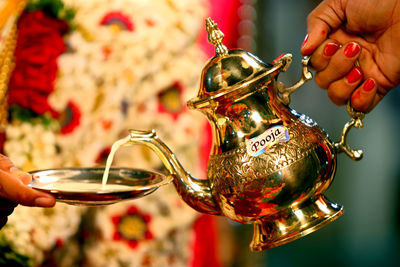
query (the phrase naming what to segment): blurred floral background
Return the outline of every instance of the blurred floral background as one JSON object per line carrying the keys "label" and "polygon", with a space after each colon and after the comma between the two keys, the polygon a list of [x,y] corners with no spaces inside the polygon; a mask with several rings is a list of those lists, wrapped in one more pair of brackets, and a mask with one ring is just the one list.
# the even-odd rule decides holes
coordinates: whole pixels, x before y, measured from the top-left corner
{"label": "blurred floral background", "polygon": [[[314,0],[237,0],[233,1],[215,0],[109,0],[84,1],[66,0],[31,0],[19,21],[19,33],[15,58],[16,67],[10,79],[8,101],[8,120],[2,137],[4,151],[19,167],[28,170],[67,166],[103,165],[113,142],[125,135],[128,128],[155,128],[195,176],[203,176],[206,162],[207,132],[203,115],[186,110],[185,101],[196,94],[202,67],[213,52],[201,33],[205,16],[212,15],[226,35],[225,42],[229,48],[244,48],[268,63],[283,53],[293,53],[293,64],[278,80],[290,86],[299,79],[301,67],[300,47],[306,34],[306,17],[319,2]],[[349,141],[352,147],[364,149],[364,159],[358,163],[339,154],[336,178],[326,193],[329,200],[345,206],[345,214],[324,228],[288,244],[262,252],[249,252],[253,226],[236,223],[222,217],[202,217],[182,203],[173,188],[165,188],[147,198],[98,209],[90,209],[59,205],[52,210],[18,207],[6,227],[0,231],[0,266],[222,266],[226,267],[345,266],[400,266],[400,174],[398,133],[400,129],[399,108],[400,90],[393,90],[365,119],[365,128],[350,132]],[[292,97],[291,107],[311,117],[328,132],[332,140],[338,140],[343,127],[349,118],[345,108],[332,105],[326,94],[311,81],[299,89]],[[161,169],[160,162],[146,149],[124,150],[119,153],[115,164]],[[3,28],[1,35],[3,43],[11,26]],[[0,0],[0,8],[13,1]]]}

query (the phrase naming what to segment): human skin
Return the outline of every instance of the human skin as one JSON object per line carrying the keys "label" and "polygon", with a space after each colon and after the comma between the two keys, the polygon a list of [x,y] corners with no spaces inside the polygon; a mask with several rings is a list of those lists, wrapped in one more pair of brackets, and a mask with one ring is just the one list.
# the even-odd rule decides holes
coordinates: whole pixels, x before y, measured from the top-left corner
{"label": "human skin", "polygon": [[51,207],[55,205],[55,198],[48,194],[33,189],[26,185],[31,182],[32,176],[28,173],[22,171],[15,167],[11,160],[7,157],[0,154],[0,229],[7,222],[7,218],[13,211],[15,207],[19,204],[26,206],[47,207]]}
{"label": "human skin", "polygon": [[388,92],[400,83],[400,0],[325,0],[318,5],[309,15],[307,19],[307,34],[301,49],[302,54],[311,56],[310,65],[316,70],[315,81],[320,88],[327,89],[329,98],[337,105],[345,105],[349,99],[354,109],[369,113]]}

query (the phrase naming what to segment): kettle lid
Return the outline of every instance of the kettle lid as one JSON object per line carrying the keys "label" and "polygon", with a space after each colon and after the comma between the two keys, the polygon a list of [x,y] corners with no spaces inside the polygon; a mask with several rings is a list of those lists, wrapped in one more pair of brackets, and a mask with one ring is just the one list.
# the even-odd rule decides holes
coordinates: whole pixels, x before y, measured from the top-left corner
{"label": "kettle lid", "polygon": [[218,101],[220,97],[225,97],[229,95],[229,97],[240,95],[240,89],[245,89],[251,87],[250,84],[262,80],[270,80],[272,76],[277,70],[281,68],[283,64],[271,64],[265,63],[249,52],[241,49],[228,50],[222,43],[224,35],[220,30],[215,22],[208,18],[206,20],[206,28],[208,35],[208,41],[215,46],[215,56],[208,61],[202,72],[199,92],[196,97],[188,101],[188,107],[196,109],[209,106],[213,102]]}

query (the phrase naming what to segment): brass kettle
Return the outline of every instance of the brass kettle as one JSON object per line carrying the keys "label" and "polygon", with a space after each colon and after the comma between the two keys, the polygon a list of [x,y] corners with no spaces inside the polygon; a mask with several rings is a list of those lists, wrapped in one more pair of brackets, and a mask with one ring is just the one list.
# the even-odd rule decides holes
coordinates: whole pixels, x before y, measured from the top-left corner
{"label": "brass kettle", "polygon": [[339,217],[343,212],[343,207],[328,200],[322,195],[332,182],[336,169],[336,153],[344,152],[355,160],[361,159],[363,152],[351,150],[346,142],[347,133],[353,127],[361,128],[363,115],[347,106],[352,119],[345,125],[340,142],[334,143],[329,140],[327,135],[312,119],[295,111],[289,107],[291,93],[312,77],[307,68],[308,58],[303,59],[302,76],[296,84],[287,88],[277,80],[278,74],[287,69],[291,62],[291,55],[287,54],[270,64],[264,63],[249,52],[241,50],[229,50],[222,44],[223,34],[212,20],[208,18],[206,24],[209,42],[215,46],[216,55],[208,62],[202,72],[199,95],[187,103],[190,108],[199,110],[207,116],[213,131],[213,144],[209,159],[206,179],[195,179],[182,166],[171,150],[159,139],[154,131],[144,131],[130,130],[130,141],[126,144],[143,144],[154,150],[163,162],[173,178],[173,182],[179,194],[186,203],[199,212],[216,215],[223,215],[235,221],[254,224],[254,235],[250,246],[252,251],[260,251],[287,243],[316,230]]}

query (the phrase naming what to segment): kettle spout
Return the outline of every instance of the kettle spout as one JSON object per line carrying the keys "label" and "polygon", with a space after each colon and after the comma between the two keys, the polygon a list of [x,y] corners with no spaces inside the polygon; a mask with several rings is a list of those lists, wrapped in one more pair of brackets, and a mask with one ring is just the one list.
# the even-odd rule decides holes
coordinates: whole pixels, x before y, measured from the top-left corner
{"label": "kettle spout", "polygon": [[221,209],[213,197],[208,179],[198,179],[190,175],[183,167],[178,160],[175,155],[168,147],[156,134],[155,130],[148,131],[129,130],[130,139],[127,145],[132,144],[141,144],[146,146],[153,150],[161,160],[173,178],[173,182],[180,197],[192,208],[199,212],[214,215],[221,215]]}

